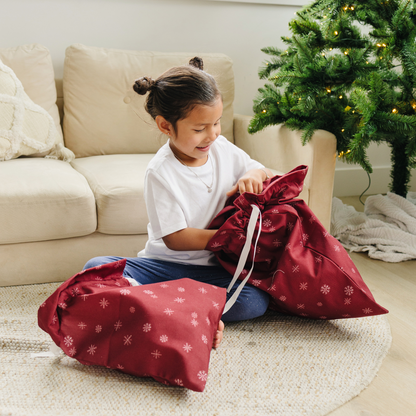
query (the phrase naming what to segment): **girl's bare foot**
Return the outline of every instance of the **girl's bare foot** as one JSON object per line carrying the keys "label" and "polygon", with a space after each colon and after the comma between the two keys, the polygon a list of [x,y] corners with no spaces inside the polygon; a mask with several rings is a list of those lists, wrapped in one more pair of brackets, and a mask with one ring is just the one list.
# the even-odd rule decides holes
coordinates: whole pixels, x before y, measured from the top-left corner
{"label": "girl's bare foot", "polygon": [[224,327],[225,327],[223,322],[220,319],[218,326],[218,328],[213,340],[213,344],[212,346],[213,348],[217,348],[220,344],[222,340],[223,336]]}

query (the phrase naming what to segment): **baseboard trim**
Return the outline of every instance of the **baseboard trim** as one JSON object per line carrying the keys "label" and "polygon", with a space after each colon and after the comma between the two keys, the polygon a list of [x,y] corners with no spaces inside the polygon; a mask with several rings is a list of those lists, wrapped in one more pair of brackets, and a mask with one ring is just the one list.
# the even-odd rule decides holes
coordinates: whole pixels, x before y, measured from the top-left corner
{"label": "baseboard trim", "polygon": [[[335,173],[333,196],[338,197],[361,195],[369,184],[367,173],[360,166],[353,166],[345,168],[336,168]],[[373,167],[373,172],[370,176],[371,180],[371,186],[365,193],[366,195],[383,194],[387,193],[389,191],[390,175],[390,166]],[[410,191],[416,192],[416,169],[414,169],[410,184]]]}

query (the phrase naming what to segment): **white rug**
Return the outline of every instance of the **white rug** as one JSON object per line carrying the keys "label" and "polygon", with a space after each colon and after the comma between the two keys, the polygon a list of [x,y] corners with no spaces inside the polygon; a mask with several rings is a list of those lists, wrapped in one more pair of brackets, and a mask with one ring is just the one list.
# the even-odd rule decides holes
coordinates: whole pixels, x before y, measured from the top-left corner
{"label": "white rug", "polygon": [[268,415],[325,415],[360,393],[374,378],[391,344],[390,328],[385,316],[333,321],[316,321],[284,316],[271,312],[259,319],[226,325],[223,343],[219,349],[212,351],[209,375],[205,391],[199,394],[182,388],[167,387],[148,379],[138,378],[105,368],[85,366],[66,356],[42,358],[30,358],[33,352],[47,351],[51,343],[49,336],[37,327],[37,308],[54,291],[58,284],[48,284],[0,288],[0,416],[53,416],[176,415],[180,416],[215,415],[263,416]]}

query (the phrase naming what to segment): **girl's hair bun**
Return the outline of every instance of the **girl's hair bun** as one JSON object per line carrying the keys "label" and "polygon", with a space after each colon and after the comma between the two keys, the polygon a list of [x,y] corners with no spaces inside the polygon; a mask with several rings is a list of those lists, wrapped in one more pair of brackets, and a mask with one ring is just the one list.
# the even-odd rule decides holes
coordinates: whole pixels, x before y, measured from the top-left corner
{"label": "girl's hair bun", "polygon": [[133,86],[134,91],[140,95],[144,95],[155,85],[156,81],[149,77],[143,77],[136,80]]}
{"label": "girl's hair bun", "polygon": [[203,62],[202,58],[198,57],[194,57],[189,61],[189,65],[190,65],[198,69],[203,70]]}

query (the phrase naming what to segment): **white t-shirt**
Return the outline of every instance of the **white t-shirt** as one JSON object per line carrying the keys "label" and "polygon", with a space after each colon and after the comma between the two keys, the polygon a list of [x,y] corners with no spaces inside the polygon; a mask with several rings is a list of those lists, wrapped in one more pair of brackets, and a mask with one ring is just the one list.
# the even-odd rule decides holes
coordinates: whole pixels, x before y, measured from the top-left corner
{"label": "white t-shirt", "polygon": [[[148,231],[149,238],[144,249],[137,256],[190,264],[207,265],[215,264],[214,254],[208,250],[188,251],[176,251],[168,249],[164,243],[162,237],[188,227],[206,229],[212,220],[223,208],[227,198],[226,194],[248,170],[261,168],[265,166],[252,159],[242,150],[230,142],[224,136],[219,136],[211,146],[208,161],[202,166],[189,168],[178,162],[167,142],[157,153],[148,166],[145,177],[145,186],[144,195],[149,218]],[[209,193],[206,184],[210,186],[212,182],[212,192]]]}

